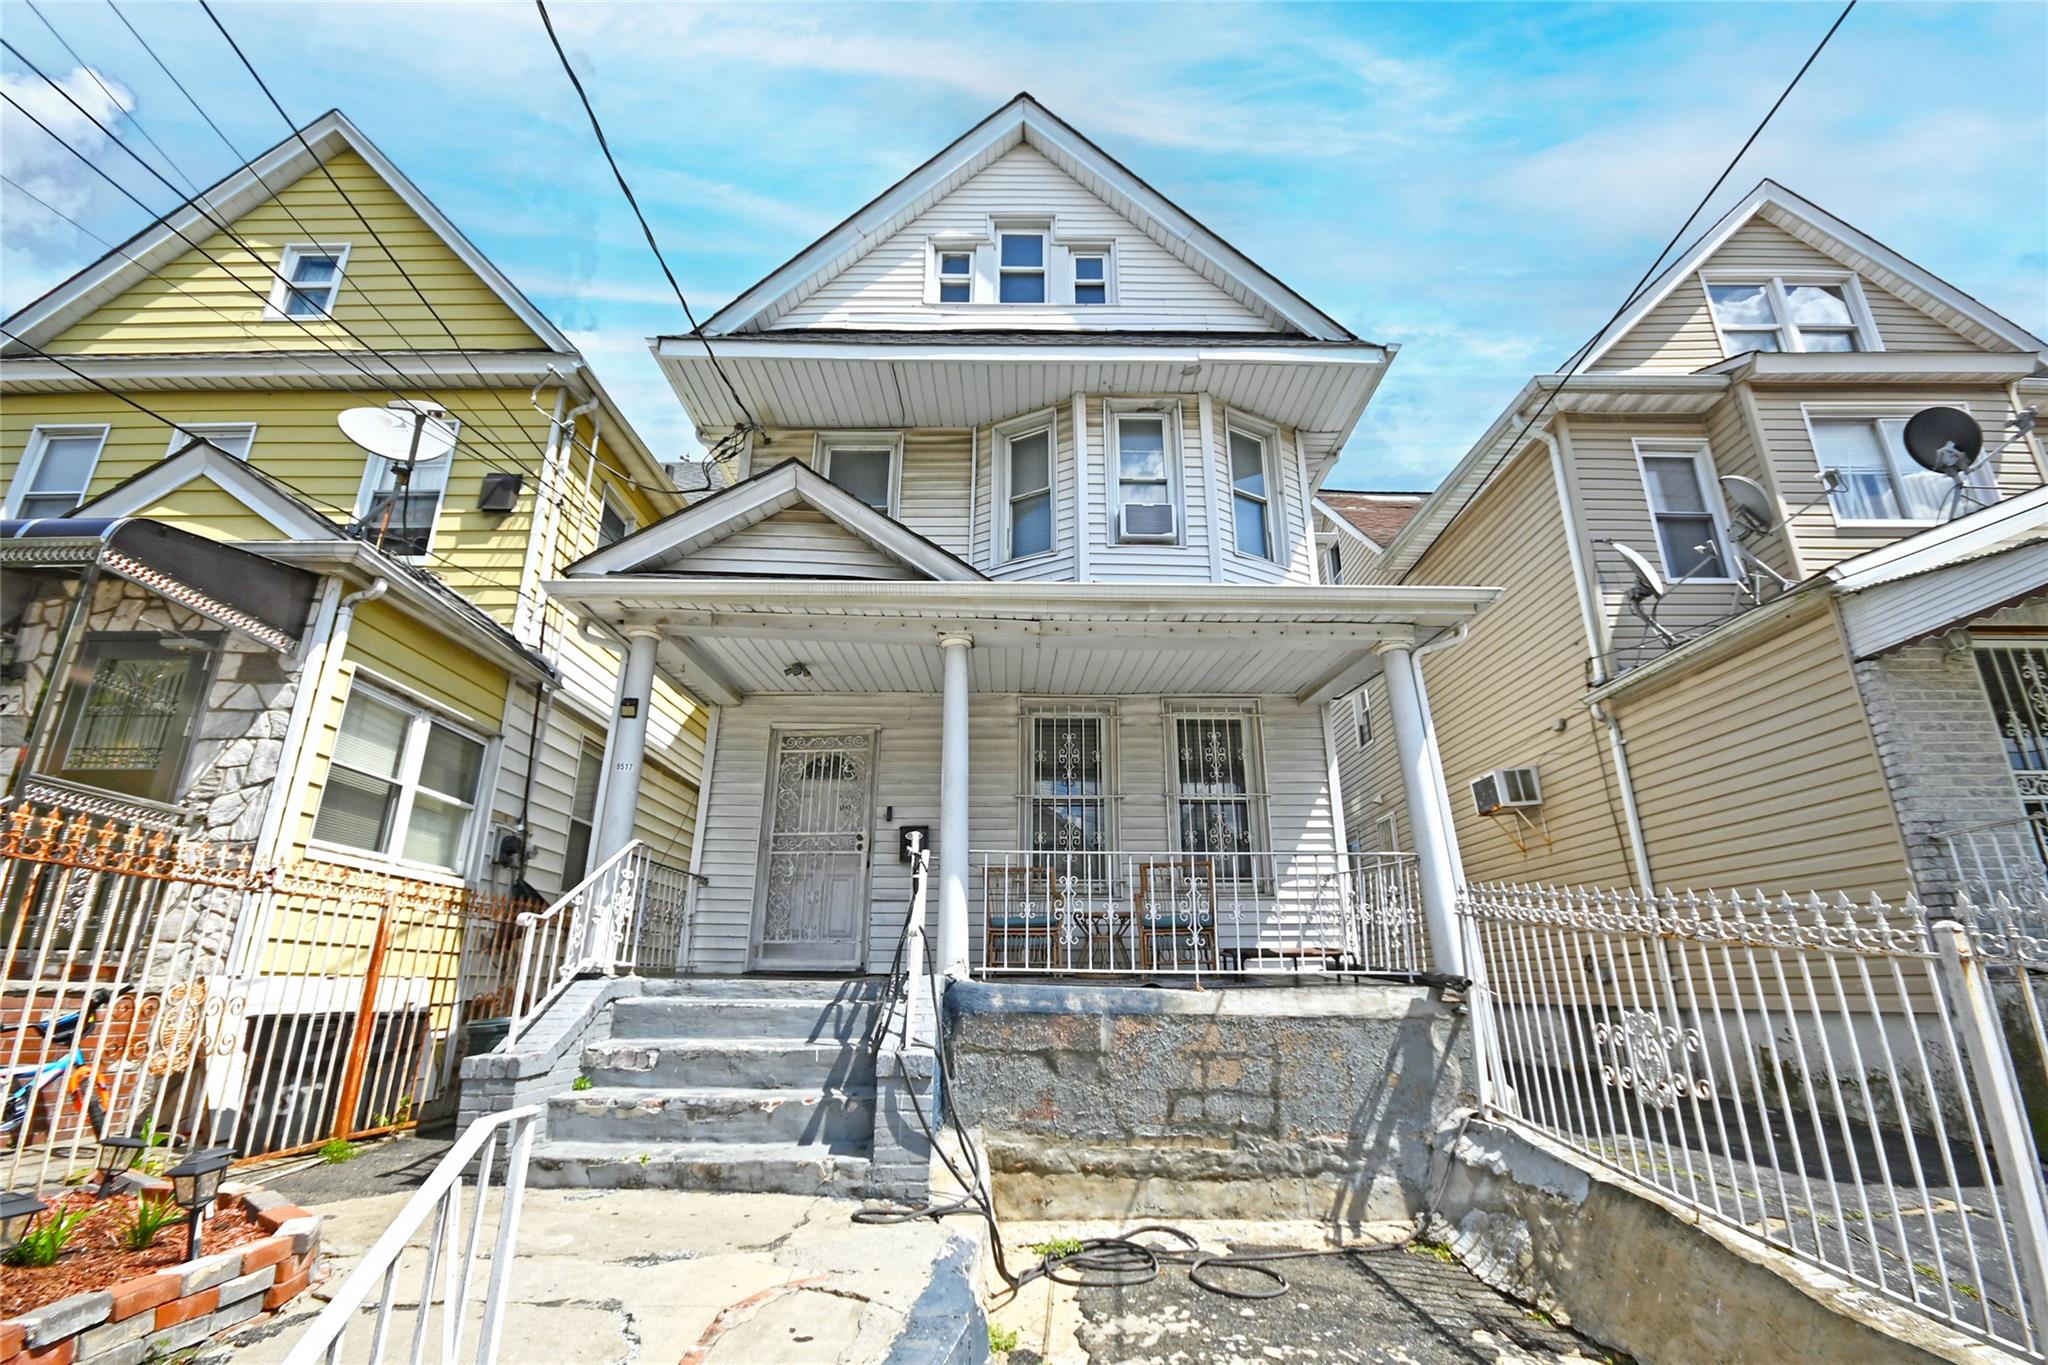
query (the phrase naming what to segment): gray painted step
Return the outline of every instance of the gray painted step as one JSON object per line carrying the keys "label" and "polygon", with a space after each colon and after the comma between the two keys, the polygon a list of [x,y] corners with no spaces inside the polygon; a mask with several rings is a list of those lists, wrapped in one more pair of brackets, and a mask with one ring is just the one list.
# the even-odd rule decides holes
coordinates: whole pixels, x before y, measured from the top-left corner
{"label": "gray painted step", "polygon": [[687,1037],[614,1038],[585,1047],[581,1069],[597,1086],[666,1088],[715,1087],[803,1088],[823,1090],[872,1089],[874,1077],[873,1059],[861,1045],[691,1036]]}
{"label": "gray painted step", "polygon": [[663,998],[836,999],[878,999],[886,982],[880,977],[844,978],[729,976],[668,977],[643,978],[639,982],[639,994]]}
{"label": "gray painted step", "polygon": [[871,1149],[875,1105],[871,1093],[826,1092],[815,1089],[595,1087],[554,1096],[549,1102],[546,1132],[551,1140],[615,1143],[780,1143],[816,1146],[858,1156]]}
{"label": "gray painted step", "polygon": [[877,1003],[873,1001],[735,996],[711,998],[638,995],[620,999],[613,1004],[612,1035],[615,1039],[695,1037],[702,1038],[746,1038],[800,1042],[860,1042],[874,1021]]}
{"label": "gray painted step", "polygon": [[712,1143],[625,1145],[548,1139],[535,1145],[527,1182],[540,1188],[643,1188],[849,1196],[861,1193],[867,1182],[870,1162],[864,1157],[784,1144],[740,1144]]}

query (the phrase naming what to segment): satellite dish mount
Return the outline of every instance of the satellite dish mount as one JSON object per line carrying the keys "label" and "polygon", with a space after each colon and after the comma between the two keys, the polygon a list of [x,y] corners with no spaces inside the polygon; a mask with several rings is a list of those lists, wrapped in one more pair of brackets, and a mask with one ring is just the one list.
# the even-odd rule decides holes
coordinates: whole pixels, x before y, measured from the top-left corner
{"label": "satellite dish mount", "polygon": [[381,550],[397,503],[409,496],[411,479],[418,465],[450,457],[456,444],[456,426],[445,414],[425,404],[402,399],[391,407],[360,407],[343,411],[336,422],[353,443],[393,464],[394,496],[386,501],[379,518],[374,544]]}

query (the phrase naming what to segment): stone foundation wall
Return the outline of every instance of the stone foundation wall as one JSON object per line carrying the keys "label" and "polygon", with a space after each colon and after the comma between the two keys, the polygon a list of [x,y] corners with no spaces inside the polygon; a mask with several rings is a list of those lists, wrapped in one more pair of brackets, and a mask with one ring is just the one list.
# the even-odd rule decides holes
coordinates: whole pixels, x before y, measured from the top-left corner
{"label": "stone foundation wall", "polygon": [[1419,988],[1310,981],[1192,991],[1114,986],[954,983],[946,996],[952,1092],[946,1099],[987,1149],[1000,1213],[1029,1218],[1155,1216],[1314,1219],[1343,1225],[1412,1217],[1422,1206],[1429,1178],[1431,1134],[1470,1097],[1471,1046],[1464,1014]]}

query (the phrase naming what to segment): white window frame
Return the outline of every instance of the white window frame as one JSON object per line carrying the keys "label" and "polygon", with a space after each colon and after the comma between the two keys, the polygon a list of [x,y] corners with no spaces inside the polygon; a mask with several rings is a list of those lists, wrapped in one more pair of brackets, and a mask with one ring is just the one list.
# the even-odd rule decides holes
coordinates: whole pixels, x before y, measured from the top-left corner
{"label": "white window frame", "polygon": [[1033,788],[1032,748],[1036,720],[1043,719],[1096,720],[1102,725],[1102,789],[1098,797],[1085,799],[1099,801],[1103,809],[1103,847],[1101,851],[1106,871],[1109,857],[1120,851],[1120,786],[1119,709],[1116,701],[1050,697],[1019,699],[1017,811],[1018,849],[1032,851],[1032,813],[1037,802],[1060,799],[1040,796]]}
{"label": "white window frame", "polygon": [[[1045,220],[1013,221],[998,220],[993,225],[994,248],[991,303],[1007,308],[1051,307],[1055,305],[1053,285],[1053,256],[1054,236],[1051,224]],[[1041,263],[1039,267],[1005,267],[1002,258],[1003,238],[1011,236],[1036,236],[1041,242]],[[1002,296],[1002,277],[1010,274],[1026,276],[1034,273],[1040,276],[1042,284],[1042,295],[1039,301],[1005,301]]]}
{"label": "white window frame", "polygon": [[1750,348],[1731,349],[1729,335],[1723,328],[1708,285],[1740,285],[1762,286],[1771,302],[1781,352],[1807,353],[1802,334],[1792,321],[1786,286],[1809,285],[1841,289],[1852,319],[1858,351],[1878,352],[1884,349],[1873,314],[1869,308],[1860,276],[1850,271],[1801,271],[1771,274],[1737,270],[1703,270],[1698,276],[1711,323],[1724,358],[1746,353]]}
{"label": "white window frame", "polygon": [[[409,724],[398,777],[364,774],[399,787],[398,803],[392,816],[392,843],[401,849],[419,787],[419,771],[431,726],[439,725],[481,746],[475,795],[466,803],[438,790],[429,789],[434,797],[466,808],[454,866],[409,859],[396,851],[374,851],[308,836],[308,847],[350,862],[373,867],[402,867],[464,878],[479,857],[477,844],[487,822],[477,818],[489,809],[497,768],[497,737],[483,733],[448,710],[358,664],[342,699],[342,710],[336,717],[336,738],[348,702],[360,688],[381,703],[408,714]],[[317,827],[321,805],[314,803],[311,827]],[[340,761],[330,753],[327,767],[332,768]],[[322,800],[326,790],[326,776],[322,776]]]}
{"label": "white window frame", "polygon": [[835,449],[864,450],[888,449],[889,455],[887,506],[878,510],[893,518],[899,515],[904,446],[904,434],[899,430],[848,430],[818,432],[815,437],[813,464],[819,474],[830,481],[832,456]]}
{"label": "white window frame", "polygon": [[1644,457],[1692,459],[1707,515],[1713,526],[1722,575],[1685,577],[1685,585],[1726,584],[1740,581],[1733,576],[1736,563],[1732,547],[1729,515],[1723,502],[1711,449],[1705,438],[1677,437],[1634,437],[1632,443],[1653,540],[1667,583],[1675,584],[1680,579],[1664,554],[1663,540],[1658,527],[1659,513]]}
{"label": "white window frame", "polygon": [[[1155,400],[1110,400],[1105,401],[1103,450],[1105,483],[1108,493],[1108,520],[1105,526],[1105,539],[1110,550],[1155,550],[1181,547],[1187,545],[1187,522],[1183,467],[1186,457],[1178,402],[1161,403]],[[1124,420],[1135,417],[1163,419],[1168,502],[1176,508],[1175,539],[1171,541],[1122,541],[1119,532],[1122,507],[1120,461],[1120,429]]]}
{"label": "white window frame", "polygon": [[1358,747],[1363,751],[1370,748],[1374,735],[1371,708],[1371,688],[1369,683],[1352,695],[1352,724]]}
{"label": "white window frame", "polygon": [[1380,841],[1378,847],[1365,851],[1374,852],[1399,852],[1398,816],[1393,813],[1387,813],[1376,818],[1374,822],[1375,838]]}
{"label": "white window frame", "polygon": [[[628,507],[608,488],[601,489],[600,514],[597,525],[597,548],[605,548],[636,533],[639,528],[638,519]],[[617,540],[607,542],[604,538],[603,515],[608,511],[615,513],[623,528]]]}
{"label": "white window frame", "polygon": [[[1067,303],[1075,308],[1090,309],[1110,307],[1117,304],[1115,248],[1113,242],[1086,242],[1063,245],[1066,262]],[[1081,303],[1078,298],[1078,290],[1084,282],[1079,279],[1076,263],[1080,258],[1100,258],[1103,263],[1103,281],[1104,299],[1099,303]],[[1092,285],[1096,281],[1085,281]]]}
{"label": "white window frame", "polygon": [[[1004,566],[1048,560],[1061,552],[1058,524],[1059,506],[1058,448],[1059,444],[1059,410],[1054,406],[993,427],[990,445],[994,465],[991,483],[995,499],[992,507],[997,564]],[[1052,526],[1047,550],[1020,557],[1012,553],[1012,503],[1010,446],[1013,441],[1043,431],[1048,435],[1048,497]]]}
{"label": "white window frame", "polygon": [[[1822,466],[1814,423],[1844,421],[1871,424],[1908,418],[1929,405],[1922,403],[1833,403],[1817,402],[1800,404],[1802,423],[1814,463],[1815,479],[1819,478]],[[1857,518],[1841,516],[1830,497],[1827,506],[1836,526],[1848,529],[1885,531],[1923,528],[1938,524],[1935,518]],[[2004,496],[1997,483],[1998,468],[1994,459],[1981,472],[1988,480],[1980,491],[2001,502]],[[1890,461],[1895,482],[1903,472],[1897,462],[1898,454],[1881,438],[1880,443]],[[1967,401],[1959,400],[1942,404],[1970,412],[1970,406]]]}
{"label": "white window frame", "polygon": [[[205,423],[181,423],[173,432],[166,450],[166,458],[176,454],[197,438],[212,442],[217,435],[232,433],[245,434],[248,439],[247,451],[252,452],[258,424],[250,422],[209,422]],[[239,457],[246,462],[248,454]]]}
{"label": "white window frame", "polygon": [[[933,301],[941,307],[957,307],[975,303],[976,253],[978,242],[952,242],[935,238],[932,245]],[[944,270],[945,257],[963,257],[967,266],[964,278],[957,276],[949,276]],[[943,295],[943,288],[948,282],[965,284],[967,291],[966,299],[946,300]]]}
{"label": "white window frame", "polygon": [[[416,464],[414,468],[415,478],[420,469],[438,467],[443,476],[427,531],[424,551],[417,555],[401,554],[391,550],[393,557],[408,563],[423,563],[433,557],[433,545],[438,533],[438,520],[444,509],[454,461],[460,457],[455,452],[436,461]],[[363,472],[354,506],[356,524],[363,524],[378,484],[380,471],[384,465],[400,465],[405,461],[387,461],[382,456],[365,452]],[[444,408],[433,406],[429,413],[455,427],[459,436],[460,422]],[[413,405],[393,403],[392,407],[411,412]]]}
{"label": "white window frame", "polygon": [[1318,536],[1318,569],[1323,585],[1342,585],[1342,560],[1340,540],[1337,535]]}
{"label": "white window frame", "polygon": [[[601,799],[604,774],[605,739],[585,734],[578,739],[575,764],[572,768],[563,854],[562,891],[566,892],[581,882],[591,871],[591,858],[594,852],[597,814]],[[591,813],[587,819],[577,814],[576,806],[580,791],[582,772],[585,760],[593,757],[598,769],[598,780],[593,795]],[[586,833],[582,865],[573,869],[569,866],[571,845],[578,825],[585,826]]]}
{"label": "white window frame", "polygon": [[[1230,413],[1224,421],[1224,482],[1229,504],[1230,545],[1233,552],[1244,558],[1276,564],[1285,563],[1285,548],[1281,540],[1280,490],[1280,468],[1276,455],[1278,431],[1275,427]],[[1261,556],[1244,550],[1237,544],[1236,523],[1236,503],[1240,493],[1236,484],[1230,440],[1233,433],[1259,442],[1264,467],[1263,475],[1267,491],[1264,499],[1268,553]]]}
{"label": "white window frame", "polygon": [[[1180,788],[1177,739],[1180,720],[1229,720],[1243,723],[1247,791],[1242,798],[1247,803],[1249,854],[1272,851],[1267,770],[1263,748],[1262,716],[1256,701],[1221,699],[1171,699],[1161,704],[1164,757],[1163,779],[1169,850],[1177,854],[1202,853],[1182,847],[1180,808],[1184,798]],[[1251,865],[1254,880],[1265,875],[1255,855]],[[1219,880],[1239,880],[1224,877],[1219,869]]]}
{"label": "white window frame", "polygon": [[346,277],[351,245],[346,242],[328,244],[296,241],[285,246],[264,310],[264,319],[268,321],[303,322],[311,320],[305,317],[294,318],[284,310],[288,295],[294,287],[290,282],[300,258],[313,255],[333,255],[336,259],[335,275],[329,290],[328,300],[318,317],[332,318]]}
{"label": "white window frame", "polygon": [[98,435],[99,445],[87,470],[85,484],[78,492],[78,504],[86,500],[111,431],[110,423],[85,423],[81,424],[40,424],[32,428],[25,445],[22,459],[8,492],[5,505],[5,517],[18,517],[21,503],[34,492],[32,484],[41,466],[44,451],[51,438]]}

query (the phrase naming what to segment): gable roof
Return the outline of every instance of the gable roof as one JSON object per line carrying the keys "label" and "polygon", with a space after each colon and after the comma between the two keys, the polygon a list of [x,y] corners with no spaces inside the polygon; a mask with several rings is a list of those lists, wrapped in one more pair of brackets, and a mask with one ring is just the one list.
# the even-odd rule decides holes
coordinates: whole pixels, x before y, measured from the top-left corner
{"label": "gable roof", "polygon": [[[192,249],[179,232],[203,241],[214,233],[213,221],[234,222],[293,182],[347,150],[361,156],[405,203],[549,349],[573,353],[576,347],[545,316],[375,144],[338,110],[330,110],[163,216],[17,312],[7,321],[7,329],[38,347],[170,261]],[[10,339],[0,351],[26,352]]]}
{"label": "gable roof", "polygon": [[1774,181],[1766,178],[1667,268],[1587,348],[1580,366],[1591,367],[1746,223],[1759,216],[1981,345],[2002,344],[2023,351],[2048,351],[2048,344],[1991,308],[1839,218]]}
{"label": "gable roof", "polygon": [[1324,488],[1317,496],[1318,508],[1335,523],[1355,531],[1376,549],[1382,549],[1412,520],[1427,495],[1419,492],[1373,492]]}
{"label": "gable roof", "polygon": [[1203,276],[1285,329],[1322,340],[1357,341],[1356,336],[1207,228],[1026,92],[1019,94],[706,320],[701,331],[713,337],[764,329],[818,287],[986,166],[1021,143],[1032,147]]}
{"label": "gable roof", "polygon": [[735,484],[568,566],[564,574],[574,577],[663,572],[682,558],[791,508],[807,505],[853,536],[926,578],[938,581],[982,581],[986,577],[969,564],[890,517],[870,507],[793,458]]}
{"label": "gable roof", "polygon": [[202,438],[195,438],[171,455],[147,467],[82,504],[77,513],[103,517],[136,516],[178,490],[202,478],[210,480],[282,534],[293,539],[341,538],[343,533],[334,522],[304,502],[279,481]]}

